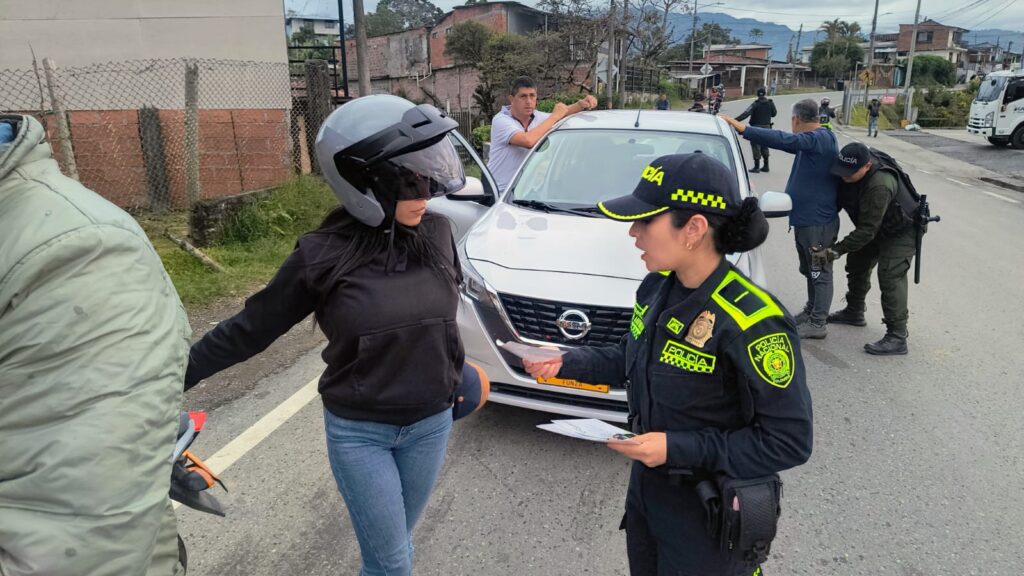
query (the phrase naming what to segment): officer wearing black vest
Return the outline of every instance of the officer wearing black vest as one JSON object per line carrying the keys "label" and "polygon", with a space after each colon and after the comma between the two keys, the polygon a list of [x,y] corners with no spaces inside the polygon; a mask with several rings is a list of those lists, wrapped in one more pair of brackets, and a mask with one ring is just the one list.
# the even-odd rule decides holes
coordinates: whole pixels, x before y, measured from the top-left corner
{"label": "officer wearing black vest", "polygon": [[616,346],[575,348],[559,359],[523,364],[533,376],[567,378],[585,382],[627,385],[631,427],[637,435],[632,443],[610,442],[608,446],[634,460],[622,526],[626,531],[630,570],[633,576],[699,575],[704,576],[756,576],[774,537],[781,493],[777,473],[807,461],[813,444],[811,403],[794,320],[772,295],[760,288],[727,261],[725,254],[750,250],[764,242],[769,228],[756,198],[741,199],[735,174],[710,155],[695,153],[660,157],[647,166],[633,194],[598,204],[607,218],[632,223],[629,230],[650,273],[638,288],[630,330]]}
{"label": "officer wearing black vest", "polygon": [[[749,118],[749,125],[761,128],[772,128],[772,119],[778,114],[774,101],[766,97],[766,89],[762,86],[757,89],[757,99],[741,114],[735,120],[742,121]],[[754,165],[750,173],[769,172],[769,147],[752,141],[751,146]],[[763,167],[760,165],[760,161],[763,156]]]}
{"label": "officer wearing black vest", "polygon": [[884,322],[888,330],[882,340],[864,345],[866,352],[875,355],[907,355],[908,287],[908,274],[915,251],[915,231],[912,216],[907,213],[915,202],[901,183],[895,168],[884,166],[866,145],[853,142],[843,147],[835,161],[832,172],[843,179],[839,195],[839,206],[846,211],[856,228],[832,248],[815,252],[815,258],[830,261],[847,254],[846,270],[848,279],[847,307],[829,315],[828,323],[865,326],[865,300],[870,287],[870,275],[876,264]]}

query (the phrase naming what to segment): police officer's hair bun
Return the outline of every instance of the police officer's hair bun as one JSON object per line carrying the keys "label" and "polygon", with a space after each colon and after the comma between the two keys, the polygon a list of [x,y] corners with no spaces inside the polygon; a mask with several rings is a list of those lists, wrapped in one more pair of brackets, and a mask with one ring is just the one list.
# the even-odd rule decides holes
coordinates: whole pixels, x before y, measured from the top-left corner
{"label": "police officer's hair bun", "polygon": [[768,221],[760,209],[757,197],[748,197],[743,202],[738,213],[728,217],[720,215],[686,210],[672,209],[672,224],[677,228],[683,228],[693,215],[700,213],[708,222],[712,230],[712,235],[716,251],[722,254],[729,254],[749,251],[761,245],[768,236]]}
{"label": "police officer's hair bun", "polygon": [[715,239],[716,249],[725,254],[749,251],[761,245],[767,237],[769,228],[766,217],[759,207],[759,203],[757,197],[748,197],[743,201],[739,213],[727,219],[716,230]]}

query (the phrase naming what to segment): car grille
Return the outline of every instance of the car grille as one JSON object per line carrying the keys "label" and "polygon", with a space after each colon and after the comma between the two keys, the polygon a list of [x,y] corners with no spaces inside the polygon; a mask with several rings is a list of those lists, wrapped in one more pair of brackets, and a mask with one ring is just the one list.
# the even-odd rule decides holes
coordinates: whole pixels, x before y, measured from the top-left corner
{"label": "car grille", "polygon": [[[593,346],[617,343],[629,329],[632,316],[632,309],[595,306],[529,298],[504,294],[499,294],[500,301],[517,332],[521,337],[534,340],[561,344]],[[571,340],[562,335],[556,324],[557,318],[567,310],[577,310],[583,312],[592,324],[591,330],[583,339]]]}
{"label": "car grille", "polygon": [[628,414],[628,406],[626,402],[609,398],[603,398],[587,397],[550,391],[546,391],[495,383],[491,383],[491,392],[497,392],[526,399],[536,400],[568,405],[584,408],[604,410]]}

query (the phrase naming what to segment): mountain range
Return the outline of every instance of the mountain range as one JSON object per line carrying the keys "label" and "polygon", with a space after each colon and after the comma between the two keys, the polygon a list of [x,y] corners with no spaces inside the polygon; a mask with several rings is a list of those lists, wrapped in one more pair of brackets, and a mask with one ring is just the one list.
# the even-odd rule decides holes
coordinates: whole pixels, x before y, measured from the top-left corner
{"label": "mountain range", "polygon": [[[770,45],[772,49],[770,55],[771,59],[785,61],[791,41],[796,44],[798,32],[784,25],[747,18],[738,18],[725,13],[705,12],[698,14],[698,28],[704,23],[716,23],[731,30],[731,35],[744,42],[754,42],[750,35],[750,29],[760,29],[764,35],[756,42]],[[1019,54],[1024,46],[1024,33],[997,29],[970,30],[963,39],[970,44],[989,42],[994,44],[998,41],[1004,48],[1012,41],[1011,51]],[[690,14],[672,13],[669,17],[669,26],[672,31],[672,42],[681,42],[691,33],[692,19]],[[817,36],[818,40],[824,39],[824,33],[814,29],[805,28],[800,39],[800,47],[813,45]],[[870,22],[860,24],[866,28],[870,28]],[[866,29],[865,34],[870,31]]]}

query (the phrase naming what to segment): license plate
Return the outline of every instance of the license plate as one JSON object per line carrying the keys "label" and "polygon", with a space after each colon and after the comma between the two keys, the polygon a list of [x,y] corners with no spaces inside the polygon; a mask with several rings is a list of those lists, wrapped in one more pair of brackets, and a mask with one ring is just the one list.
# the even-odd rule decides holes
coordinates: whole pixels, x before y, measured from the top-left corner
{"label": "license plate", "polygon": [[601,393],[609,393],[610,388],[609,385],[593,384],[584,383],[574,380],[554,378],[538,378],[536,382],[543,384]]}

